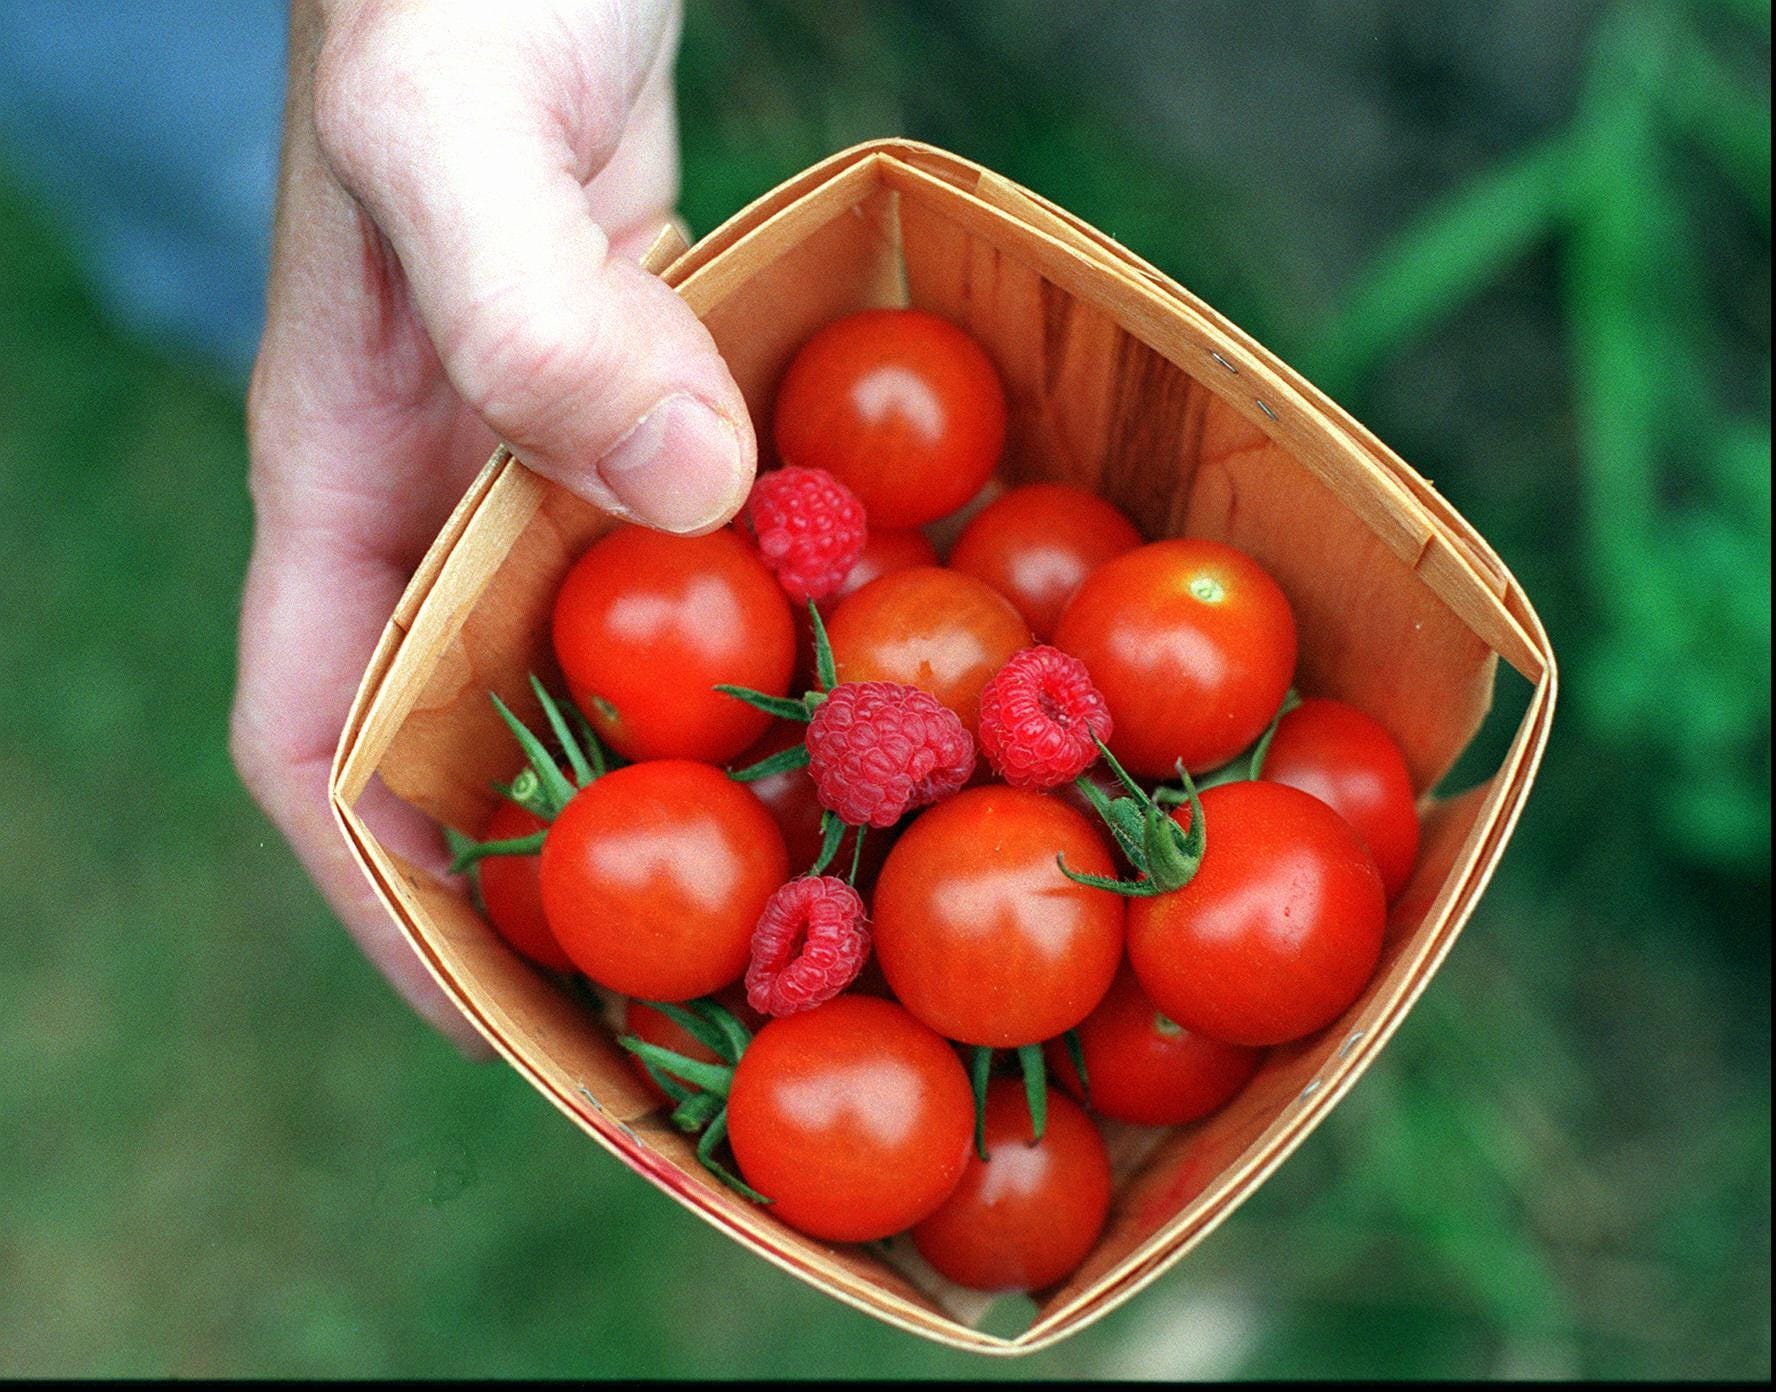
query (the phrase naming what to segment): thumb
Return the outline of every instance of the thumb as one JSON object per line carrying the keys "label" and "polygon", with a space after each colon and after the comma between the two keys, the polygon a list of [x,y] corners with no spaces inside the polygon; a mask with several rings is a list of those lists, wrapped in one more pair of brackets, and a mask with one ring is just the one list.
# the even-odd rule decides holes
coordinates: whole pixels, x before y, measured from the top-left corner
{"label": "thumb", "polygon": [[606,231],[595,221],[565,143],[519,133],[511,122],[444,122],[431,113],[420,139],[351,140],[328,153],[348,188],[368,210],[399,260],[408,293],[455,391],[529,467],[621,517],[677,533],[701,533],[725,523],[744,501],[756,468],[756,442],[744,401],[706,328],[663,282],[612,251]]}
{"label": "thumb", "polygon": [[619,516],[672,532],[701,533],[726,523],[744,502],[756,471],[756,441],[746,406],[707,330],[675,294],[633,262],[607,253],[600,238],[587,238],[584,263],[593,270],[532,277],[521,293],[471,302],[447,331],[433,333],[447,374],[461,396],[530,467]]}

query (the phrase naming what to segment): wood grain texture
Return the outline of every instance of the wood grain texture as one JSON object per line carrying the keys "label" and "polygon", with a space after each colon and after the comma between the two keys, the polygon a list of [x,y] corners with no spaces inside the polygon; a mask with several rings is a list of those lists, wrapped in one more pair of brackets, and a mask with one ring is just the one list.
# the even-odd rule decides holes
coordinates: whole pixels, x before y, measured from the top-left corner
{"label": "wood grain texture", "polygon": [[1012,408],[1001,482],[1063,478],[1096,489],[1130,513],[1149,536],[1211,536],[1249,550],[1277,576],[1295,607],[1303,643],[1298,685],[1366,708],[1401,739],[1419,789],[1430,788],[1469,742],[1488,708],[1501,657],[1535,683],[1532,700],[1501,767],[1478,789],[1426,808],[1424,848],[1413,880],[1392,913],[1381,970],[1341,1020],[1311,1039],[1272,1051],[1251,1086],[1216,1117],[1176,1131],[1108,1128],[1118,1182],[1112,1219],[1095,1253],[1061,1288],[1044,1294],[1033,1326],[1009,1341],[977,1332],[982,1298],[948,1285],[896,1243],[881,1252],[811,1243],[713,1182],[638,1086],[595,1009],[507,949],[452,889],[382,848],[352,807],[373,775],[437,820],[473,833],[492,807],[489,779],[510,776],[519,758],[486,697],[490,689],[534,717],[525,674],[555,675],[546,624],[560,577],[610,519],[497,453],[427,555],[373,657],[338,750],[332,788],[340,830],[430,971],[498,1050],[578,1126],[698,1215],[791,1273],[895,1325],[957,1346],[995,1353],[1027,1352],[1073,1333],[1149,1284],[1225,1218],[1309,1133],[1374,1058],[1444,959],[1496,865],[1526,797],[1549,730],[1557,681],[1543,626],[1507,568],[1444,498],[1311,385],[1138,257],[1038,196],[940,150],[885,140],[840,153],[761,198],[693,248],[663,237],[648,259],[702,316],[738,378],[768,453],[770,402],[789,355],[819,325],[860,306],[909,303],[944,314],[975,333],[1000,366]]}
{"label": "wood grain texture", "polygon": [[857,309],[903,305],[906,301],[898,250],[900,230],[894,194],[861,179],[854,184],[855,201],[842,200],[837,204],[811,196],[777,214],[760,239],[742,244],[766,259],[756,272],[743,278],[726,271],[726,261],[701,270],[684,289],[708,301],[702,316],[741,388],[758,427],[761,467],[776,463],[769,424],[777,384],[797,348],[820,326]]}

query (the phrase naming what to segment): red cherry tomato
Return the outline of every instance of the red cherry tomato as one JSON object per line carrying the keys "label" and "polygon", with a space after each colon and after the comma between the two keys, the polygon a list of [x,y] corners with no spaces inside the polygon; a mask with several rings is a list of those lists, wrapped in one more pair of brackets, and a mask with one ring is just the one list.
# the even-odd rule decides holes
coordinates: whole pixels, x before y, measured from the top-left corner
{"label": "red cherry tomato", "polygon": [[936,549],[922,532],[915,530],[884,530],[870,530],[862,554],[834,596],[822,604],[823,614],[847,596],[881,576],[924,566],[935,566],[939,563]]}
{"label": "red cherry tomato", "polygon": [[557,597],[553,618],[554,650],[575,699],[601,738],[630,760],[685,758],[721,763],[735,756],[763,733],[771,718],[711,688],[718,683],[746,686],[777,696],[787,693],[794,662],[795,632],[788,603],[776,580],[744,539],[730,529],[690,539],[636,527],[620,527],[596,542],[571,569]]}
{"label": "red cherry tomato", "polygon": [[[823,620],[830,619],[831,613],[844,598],[880,576],[918,567],[938,565],[937,551],[923,533],[915,530],[872,530],[868,534],[863,553],[835,594],[818,604]],[[805,607],[798,606],[794,609],[797,637],[795,689],[806,690],[815,684],[812,626]]]}
{"label": "red cherry tomato", "polygon": [[[810,774],[805,767],[766,776],[746,784],[771,813],[783,835],[792,874],[806,873],[818,858],[822,845],[822,809]],[[805,740],[806,726],[794,721],[779,721],[764,738],[734,761],[736,768],[743,768]],[[893,830],[871,830],[865,836],[857,883],[860,891],[868,892],[893,840]],[[827,872],[848,875],[856,845],[856,831],[847,830]]]}
{"label": "red cherry tomato", "polygon": [[738,978],[747,965],[752,934],[766,900],[789,876],[783,837],[771,815],[752,793],[710,765],[678,760],[637,763],[609,772],[576,793],[550,827],[540,856],[543,901],[549,924],[574,964],[592,980],[624,995],[672,1003],[708,994]]}
{"label": "red cherry tomato", "polygon": [[[722,1062],[714,1051],[686,1031],[668,1016],[647,1002],[631,999],[624,1002],[624,1030],[646,1042],[699,1061],[714,1064]],[[718,993],[715,998],[751,1030],[759,1028],[765,1019],[747,1004],[743,991],[729,989]],[[660,1103],[672,1106],[672,1100],[655,1082],[640,1059],[632,1054],[627,1056],[629,1064],[646,1089]],[[669,1071],[665,1070],[668,1077],[683,1082]]]}
{"label": "red cherry tomato", "polygon": [[1378,963],[1386,919],[1386,900],[1379,872],[1361,840],[1345,821],[1318,799],[1285,785],[1260,781],[1227,783],[1202,793],[1206,840],[1203,862],[1191,882],[1170,893],[1129,901],[1128,958],[1141,987],[1160,1011],[1186,1028],[1229,1043],[1257,1046],[1277,1044],[1312,1033],[1336,1019],[1360,994]]}
{"label": "red cherry tomato", "polygon": [[958,1284],[978,1290],[1040,1290],[1064,1280],[1089,1255],[1104,1227],[1111,1194],[1111,1170],[1105,1145],[1089,1117],[1062,1095],[1050,1093],[1044,1136],[1033,1142],[1031,1118],[1021,1083],[998,1078],[989,1087],[984,1118],[985,1162],[971,1151],[963,1177],[945,1204],[913,1229],[914,1246],[937,1271]]}
{"label": "red cherry tomato", "polygon": [[980,689],[1014,652],[1031,643],[1030,630],[1010,603],[979,580],[941,567],[922,567],[889,574],[866,585],[840,603],[826,624],[839,681],[886,681],[910,684],[927,692],[955,712],[972,733],[977,732]]}
{"label": "red cherry tomato", "polygon": [[1003,447],[1006,419],[1004,391],[990,358],[966,332],[936,315],[909,309],[875,309],[858,312],[827,325],[801,346],[777,392],[773,416],[775,442],[783,464],[824,468],[851,488],[864,503],[872,527],[909,528],[933,521],[967,502],[992,473]]}
{"label": "red cherry tomato", "polygon": [[1084,661],[1105,698],[1115,724],[1109,747],[1134,775],[1160,779],[1172,777],[1178,758],[1194,773],[1226,763],[1260,735],[1273,718],[1291,682],[1296,662],[1296,629],[1288,601],[1273,579],[1252,559],[1236,549],[1208,540],[1169,540],[1148,544],[1104,563],[1087,578],[1065,608],[1054,633],[1054,644]]}
{"label": "red cherry tomato", "polygon": [[948,564],[987,583],[1010,600],[1026,620],[1038,642],[1048,642],[1064,606],[1091,572],[1104,562],[1141,546],[1142,539],[1130,520],[1111,504],[1085,489],[1058,483],[1039,483],[1013,488],[986,506],[965,528],[951,553]]}
{"label": "red cherry tomato", "polygon": [[[489,856],[478,862],[476,869],[482,900],[488,919],[508,944],[533,962],[556,971],[570,971],[573,965],[552,933],[544,916],[539,875],[540,856]],[[481,840],[506,840],[529,836],[544,829],[547,824],[523,808],[503,800],[497,804],[483,830]]]}
{"label": "red cherry tomato", "polygon": [[920,815],[896,841],[878,880],[872,909],[876,956],[895,994],[914,1015],[949,1038],[970,1044],[1009,1047],[1045,1041],[1078,1023],[1096,1006],[1114,978],[1124,942],[1124,902],[1113,893],[1076,884],[1061,874],[1057,854],[1077,871],[1106,875],[1114,873],[1105,841],[1085,818],[1056,798],[995,784],[966,790]]}
{"label": "red cherry tomato", "polygon": [[1262,767],[1262,778],[1309,792],[1341,814],[1362,837],[1376,860],[1390,903],[1407,886],[1417,857],[1420,831],[1412,780],[1402,752],[1382,725],[1354,707],[1328,698],[1311,698],[1304,701],[1280,720]]}
{"label": "red cherry tomato", "polygon": [[1261,1060],[1261,1051],[1213,1040],[1184,1028],[1162,1014],[1142,990],[1132,971],[1125,966],[1096,1010],[1076,1028],[1089,1089],[1083,1086],[1063,1040],[1051,1040],[1046,1051],[1050,1067],[1067,1091],[1105,1117],[1146,1125],[1176,1125],[1194,1121],[1221,1108],[1247,1084]]}
{"label": "red cherry tomato", "polygon": [[743,1179],[772,1200],[769,1212],[805,1234],[830,1241],[862,1242],[898,1233],[931,1213],[956,1187],[972,1140],[973,1102],[967,1078],[951,1047],[893,1002],[844,994],[819,1007],[767,1023],[743,1054],[732,1079],[727,1109],[730,1142]]}

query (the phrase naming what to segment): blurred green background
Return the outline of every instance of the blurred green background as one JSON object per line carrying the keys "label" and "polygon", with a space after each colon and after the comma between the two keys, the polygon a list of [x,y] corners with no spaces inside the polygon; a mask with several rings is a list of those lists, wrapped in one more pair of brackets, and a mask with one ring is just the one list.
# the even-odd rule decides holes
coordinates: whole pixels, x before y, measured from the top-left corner
{"label": "blurred green background", "polygon": [[[1012,1366],[949,1353],[875,1324],[744,1254],[604,1156],[504,1067],[468,1065],[405,1011],[356,954],[236,783],[223,748],[236,604],[249,535],[238,386],[113,324],[86,288],[71,217],[0,167],[0,945],[0,1375],[1768,1377],[1770,1369],[1770,429],[1769,6],[1758,1],[1387,5],[788,3],[692,0],[681,61],[685,213],[700,232],[781,178],[853,140],[895,131],[939,142],[1031,185],[1154,260],[1325,385],[1439,486],[1494,544],[1536,601],[1563,661],[1567,690],[1542,778],[1491,891],[1441,975],[1365,1082],[1251,1202],[1152,1290],[1063,1347]],[[1475,760],[1495,757],[1524,699],[1511,680]]]}

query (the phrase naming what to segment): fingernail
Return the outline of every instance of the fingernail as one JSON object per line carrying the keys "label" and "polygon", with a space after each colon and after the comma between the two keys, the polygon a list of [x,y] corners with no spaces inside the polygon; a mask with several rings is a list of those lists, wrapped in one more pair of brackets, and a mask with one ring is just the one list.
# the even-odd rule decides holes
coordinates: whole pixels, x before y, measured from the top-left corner
{"label": "fingernail", "polygon": [[637,520],[665,531],[688,533],[710,528],[733,514],[744,500],[748,482],[740,434],[734,425],[701,400],[682,392],[662,399],[596,465],[601,479]]}

